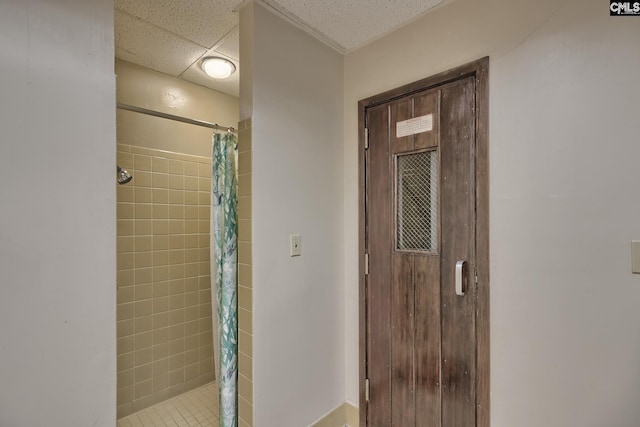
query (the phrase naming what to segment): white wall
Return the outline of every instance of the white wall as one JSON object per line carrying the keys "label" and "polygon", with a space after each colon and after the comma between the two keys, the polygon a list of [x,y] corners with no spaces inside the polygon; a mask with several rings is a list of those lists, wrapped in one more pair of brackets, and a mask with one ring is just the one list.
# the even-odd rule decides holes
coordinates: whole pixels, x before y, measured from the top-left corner
{"label": "white wall", "polygon": [[[343,76],[343,57],[259,5],[254,5],[253,24],[253,166],[254,342],[254,417],[256,426],[300,427],[311,423],[344,401],[344,341],[342,196]],[[302,235],[302,257],[289,258],[289,236],[292,232]],[[239,105],[250,105],[244,98]]]}
{"label": "white wall", "polygon": [[640,87],[637,76],[640,69],[640,19],[609,17],[607,5],[599,1],[458,0],[351,54],[345,58],[345,223],[346,347],[347,399],[356,402],[358,397],[357,248],[357,101],[364,98],[487,55],[491,57],[490,69],[491,295],[491,402],[492,426],[514,426],[637,426],[640,418],[640,333],[640,277],[630,273],[630,240],[640,238],[640,201],[637,197],[640,121]]}
{"label": "white wall", "polygon": [[73,1],[4,0],[0,5],[0,152],[0,338],[0,425],[13,427],[28,426],[115,426],[115,419],[115,93],[113,69],[113,3],[109,1]]}

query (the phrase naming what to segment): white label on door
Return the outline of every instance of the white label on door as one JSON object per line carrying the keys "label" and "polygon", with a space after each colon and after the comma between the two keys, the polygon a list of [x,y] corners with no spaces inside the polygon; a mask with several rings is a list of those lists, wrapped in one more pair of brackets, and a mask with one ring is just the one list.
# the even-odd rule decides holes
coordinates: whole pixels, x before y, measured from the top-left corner
{"label": "white label on door", "polygon": [[433,114],[426,115],[399,122],[396,123],[396,137],[398,138],[408,136],[433,130]]}

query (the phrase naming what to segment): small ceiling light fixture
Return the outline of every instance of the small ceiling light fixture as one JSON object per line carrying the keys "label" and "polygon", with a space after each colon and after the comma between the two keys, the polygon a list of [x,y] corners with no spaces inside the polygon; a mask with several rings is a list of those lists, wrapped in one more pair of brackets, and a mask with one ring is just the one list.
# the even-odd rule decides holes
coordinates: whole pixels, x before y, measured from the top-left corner
{"label": "small ceiling light fixture", "polygon": [[236,66],[230,61],[224,58],[218,57],[207,57],[202,60],[201,65],[204,72],[209,76],[216,79],[225,79],[231,76],[236,70]]}

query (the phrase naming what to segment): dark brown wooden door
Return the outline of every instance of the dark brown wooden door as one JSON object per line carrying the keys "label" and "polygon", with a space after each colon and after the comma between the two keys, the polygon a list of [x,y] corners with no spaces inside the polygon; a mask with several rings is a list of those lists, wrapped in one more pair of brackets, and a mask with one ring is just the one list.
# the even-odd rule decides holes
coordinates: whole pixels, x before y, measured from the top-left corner
{"label": "dark brown wooden door", "polygon": [[[368,399],[361,426],[392,426],[459,427],[476,426],[477,383],[476,280],[476,77],[466,76],[429,89],[366,108],[364,118],[368,134],[365,162],[365,250],[368,255],[368,272],[365,277],[365,375],[368,382]],[[461,275],[464,295],[456,294],[456,265],[462,261]]]}

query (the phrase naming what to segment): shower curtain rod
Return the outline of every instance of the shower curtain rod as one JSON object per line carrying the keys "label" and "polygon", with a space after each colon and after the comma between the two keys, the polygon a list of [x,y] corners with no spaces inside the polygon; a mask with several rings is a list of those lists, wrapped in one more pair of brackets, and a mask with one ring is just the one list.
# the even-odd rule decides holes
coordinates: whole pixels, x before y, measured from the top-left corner
{"label": "shower curtain rod", "polygon": [[221,126],[215,123],[194,119],[184,117],[152,110],[123,103],[117,103],[117,108],[130,111],[176,121],[208,128],[218,130],[230,132],[235,134],[237,132],[234,127]]}

